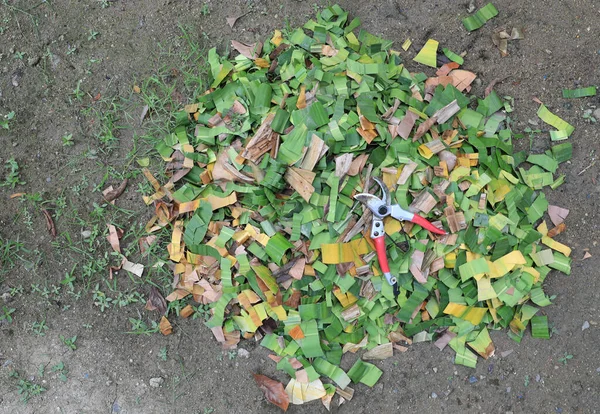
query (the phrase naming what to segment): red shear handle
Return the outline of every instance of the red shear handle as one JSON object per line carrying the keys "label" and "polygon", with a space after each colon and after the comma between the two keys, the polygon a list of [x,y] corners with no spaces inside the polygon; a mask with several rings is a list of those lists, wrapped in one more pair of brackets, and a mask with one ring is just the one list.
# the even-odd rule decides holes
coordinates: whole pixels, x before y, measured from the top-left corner
{"label": "red shear handle", "polygon": [[414,218],[410,221],[436,234],[444,235],[446,232],[432,225],[429,221],[422,217],[417,214],[414,214]]}
{"label": "red shear handle", "polygon": [[386,251],[385,242],[385,236],[381,236],[373,239],[375,245],[379,263],[382,272],[386,273],[390,272]]}

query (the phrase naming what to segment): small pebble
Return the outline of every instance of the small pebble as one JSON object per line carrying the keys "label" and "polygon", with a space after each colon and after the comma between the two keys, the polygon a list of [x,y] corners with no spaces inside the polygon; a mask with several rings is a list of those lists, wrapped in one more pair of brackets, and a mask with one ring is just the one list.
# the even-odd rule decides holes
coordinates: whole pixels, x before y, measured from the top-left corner
{"label": "small pebble", "polygon": [[91,235],[91,231],[87,230],[85,230],[81,232],[81,234],[84,239],[88,239]]}
{"label": "small pebble", "polygon": [[439,396],[434,392],[432,392],[431,397],[433,399],[435,399]]}
{"label": "small pebble", "polygon": [[510,393],[511,391],[511,387],[507,387],[506,390],[507,393]]}
{"label": "small pebble", "polygon": [[164,382],[164,379],[161,377],[154,377],[156,378],[151,378],[149,381],[150,386],[156,388],[160,387]]}
{"label": "small pebble", "polygon": [[27,59],[27,62],[29,66],[34,66],[38,64],[40,60],[40,57],[38,56],[32,56]]}
{"label": "small pebble", "polygon": [[436,367],[434,367],[433,370],[434,373],[437,373],[438,372],[438,368]]}
{"label": "small pebble", "polygon": [[583,331],[589,328],[590,328],[590,323],[588,321],[584,321],[583,326],[582,324],[581,330]]}
{"label": "small pebble", "polygon": [[238,357],[249,358],[250,354],[246,349],[241,348],[237,351],[237,355]]}
{"label": "small pebble", "polygon": [[536,383],[537,382],[540,382],[541,381],[541,377],[538,373],[535,378]]}

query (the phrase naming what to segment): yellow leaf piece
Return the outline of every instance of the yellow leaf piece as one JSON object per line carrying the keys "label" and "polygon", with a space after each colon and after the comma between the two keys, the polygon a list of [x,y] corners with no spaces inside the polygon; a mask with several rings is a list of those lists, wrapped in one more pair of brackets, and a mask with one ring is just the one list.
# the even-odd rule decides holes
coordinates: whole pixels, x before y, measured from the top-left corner
{"label": "yellow leaf piece", "polygon": [[240,243],[240,244],[246,241],[249,236],[261,244],[265,247],[270,239],[266,234],[259,233],[251,224],[247,224],[245,229],[239,232],[235,233],[232,238]]}
{"label": "yellow leaf piece", "polygon": [[534,283],[536,283],[538,282],[541,275],[539,271],[532,267],[523,267],[522,270],[525,273],[527,273],[533,276],[534,278]]}
{"label": "yellow leaf piece", "polygon": [[399,221],[395,219],[390,216],[389,216],[384,219],[384,229],[386,233],[386,234],[390,235],[395,234],[401,231],[402,227],[402,223]]}
{"label": "yellow leaf piece", "polygon": [[450,175],[449,179],[451,182],[455,182],[464,177],[467,177],[471,175],[470,168],[471,167],[465,166],[458,166],[453,169],[451,174]]}
{"label": "yellow leaf piece", "polygon": [[479,325],[481,322],[488,309],[484,308],[471,307],[464,305],[456,303],[449,303],[444,310],[444,313],[457,317],[464,320],[468,321],[474,325]]}
{"label": "yellow leaf piece", "polygon": [[344,308],[345,308],[352,305],[358,301],[358,298],[351,293],[350,292],[344,293],[340,289],[336,287],[333,291],[334,294],[342,306]]}
{"label": "yellow leaf piece", "polygon": [[204,200],[210,203],[213,211],[226,206],[233,204],[237,202],[237,194],[233,191],[229,196],[225,197],[220,197],[213,195],[207,197],[199,200]]}
{"label": "yellow leaf piece", "polygon": [[195,211],[198,207],[199,207],[201,199],[197,199],[195,200],[178,204],[178,214],[182,214]]}
{"label": "yellow leaf piece", "polygon": [[444,264],[445,268],[447,268],[454,269],[456,262],[456,253],[453,252],[449,252],[444,258]]}
{"label": "yellow leaf piece", "polygon": [[413,59],[415,61],[422,64],[435,68],[437,65],[437,53],[439,42],[433,39],[429,39],[424,46],[420,51]]}
{"label": "yellow leaf piece", "polygon": [[181,248],[181,241],[183,233],[183,221],[179,220],[175,222],[171,242],[167,247],[170,256],[170,260],[175,262],[179,262],[183,256],[183,251]]}
{"label": "yellow leaf piece", "polygon": [[491,263],[489,274],[490,278],[497,278],[501,277],[505,275],[509,272],[517,265],[521,265],[526,264],[526,260],[520,251],[516,250],[502,257]]}
{"label": "yellow leaf piece", "polygon": [[306,100],[306,87],[305,85],[301,85],[300,89],[300,93],[296,104],[297,109],[302,109],[306,108],[307,105]]}
{"label": "yellow leaf piece", "polygon": [[411,42],[410,38],[407,38],[401,46],[404,51],[407,51],[410,47],[412,44],[412,40]]}
{"label": "yellow leaf piece", "polygon": [[321,244],[322,258],[322,262],[325,264],[337,264],[350,262],[354,262],[356,257],[367,253],[371,250],[368,242],[363,238],[346,243]]}
{"label": "yellow leaf piece", "polygon": [[283,306],[281,305],[277,306],[271,306],[271,311],[277,316],[278,320],[283,321],[287,320],[287,314]]}
{"label": "yellow leaf piece", "polygon": [[491,279],[488,277],[483,277],[478,280],[477,279],[478,295],[478,301],[483,301],[497,297],[497,294],[493,288],[491,284]]}
{"label": "yellow leaf piece", "polygon": [[427,159],[430,159],[434,154],[431,150],[426,144],[423,144],[418,147],[418,151],[421,156]]}
{"label": "yellow leaf piece", "polygon": [[[194,152],[194,147],[190,144],[183,144],[181,148],[181,151],[185,154],[193,154]],[[189,169],[193,168],[194,164],[194,160],[190,158],[186,157],[185,157],[183,162],[183,166],[184,168]]]}
{"label": "yellow leaf piece", "polygon": [[549,237],[545,236],[543,236],[541,242],[552,249],[562,253],[566,256],[570,256],[571,252],[571,248]]}
{"label": "yellow leaf piece", "polygon": [[282,33],[280,30],[276,30],[275,29],[274,34],[270,41],[272,41],[270,42],[276,46],[279,46],[282,42],[283,40]]}
{"label": "yellow leaf piece", "polygon": [[547,236],[548,230],[548,229],[547,225],[544,219],[537,228],[536,230],[544,236]]}
{"label": "yellow leaf piece", "polygon": [[499,186],[493,191],[493,194],[494,204],[498,202],[499,202],[503,201],[506,195],[511,191],[511,187],[507,184],[503,184]]}
{"label": "yellow leaf piece", "polygon": [[254,306],[254,308],[261,320],[261,321],[267,318],[268,316],[265,308],[266,304],[263,302]]}
{"label": "yellow leaf piece", "polygon": [[519,319],[515,317],[510,323],[509,326],[512,331],[517,334],[525,330],[525,326],[520,319]]}
{"label": "yellow leaf piece", "polygon": [[307,383],[302,383],[293,378],[292,378],[285,389],[291,403],[297,405],[323,398],[327,393],[320,379]]}
{"label": "yellow leaf piece", "polygon": [[266,59],[262,58],[258,58],[254,60],[255,65],[261,68],[269,68],[270,66],[270,64]]}
{"label": "yellow leaf piece", "polygon": [[493,303],[489,300],[487,301],[488,305],[488,310],[493,319],[495,323],[498,323],[500,320],[500,318],[498,317],[496,309],[495,309],[491,303]]}

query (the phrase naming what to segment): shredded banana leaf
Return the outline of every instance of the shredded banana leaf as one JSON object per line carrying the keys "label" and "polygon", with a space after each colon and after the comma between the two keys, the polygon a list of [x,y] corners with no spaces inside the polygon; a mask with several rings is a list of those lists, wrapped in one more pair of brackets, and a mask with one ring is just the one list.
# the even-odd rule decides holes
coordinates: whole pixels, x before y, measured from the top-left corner
{"label": "shredded banana leaf", "polygon": [[[178,125],[155,148],[167,164],[168,181],[161,185],[146,169],[145,173],[156,193],[143,199],[157,211],[147,230],[173,229],[167,252],[172,265],[174,293],[166,299],[203,303],[210,307],[209,326],[223,347],[235,346],[240,337],[257,340],[272,352],[278,367],[292,377],[286,389],[293,404],[329,396],[333,385],[346,390],[351,382],[373,386],[383,374],[377,366],[359,359],[346,374],[340,367],[345,352],[368,352],[392,341],[435,341],[445,331],[454,336],[450,342],[457,364],[475,367],[479,356],[486,358],[494,353],[488,330],[505,329],[510,338],[520,342],[531,320],[533,337],[547,337],[547,325],[534,311],[551,303],[542,286],[552,269],[568,274],[571,269],[570,248],[551,237],[541,222],[549,209],[544,189],[562,184],[559,164],[571,158],[573,145],[561,142],[542,154],[529,155],[513,151],[511,123],[501,111],[513,104],[494,93],[479,101],[465,92],[476,75],[464,70],[452,69],[444,82],[403,68],[404,53],[391,50],[392,43],[365,31],[339,5],[326,8],[301,28],[275,33],[255,60],[241,55],[229,59],[209,50],[210,89],[175,117]],[[371,214],[352,197],[371,190],[368,177],[381,176],[390,189],[392,202],[418,212],[449,233],[438,237],[415,225],[386,218],[386,246],[391,272],[399,280],[397,293],[384,279],[370,237]],[[568,138],[574,128],[541,105],[538,116],[557,129],[556,139]],[[498,13],[491,3],[463,22],[468,30],[475,30]],[[438,42],[431,39],[413,60],[433,67],[437,65]],[[442,47],[448,58],[462,64],[461,57]]]}

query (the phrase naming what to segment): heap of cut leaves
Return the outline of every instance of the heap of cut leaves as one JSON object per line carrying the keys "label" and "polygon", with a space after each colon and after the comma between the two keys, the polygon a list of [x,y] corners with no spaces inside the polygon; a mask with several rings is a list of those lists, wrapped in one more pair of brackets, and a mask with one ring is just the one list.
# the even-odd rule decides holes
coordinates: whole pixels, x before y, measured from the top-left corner
{"label": "heap of cut leaves", "polygon": [[[549,338],[546,316],[538,315],[539,308],[551,304],[541,284],[552,269],[570,273],[570,249],[552,238],[564,229],[565,210],[553,208],[552,220],[558,227],[549,229],[543,219],[549,207],[542,188],[559,186],[565,177],[553,178],[559,163],[571,157],[571,143],[560,143],[544,154],[530,155],[513,151],[509,104],[491,90],[483,100],[466,96],[476,75],[458,68],[463,58],[445,48],[438,54],[438,42],[431,39],[414,60],[439,69],[434,77],[411,73],[402,65],[403,53],[392,49],[392,43],[366,32],[337,5],[324,10],[313,20],[285,35],[278,31],[265,44],[231,44],[240,53],[232,60],[219,56],[213,48],[208,55],[212,78],[210,89],[196,102],[177,115],[177,126],[156,148],[167,163],[168,183],[162,185],[145,170],[157,193],[146,200],[157,212],[147,229],[173,228],[168,251],[175,277],[170,302],[191,295],[196,302],[210,305],[211,316],[207,324],[224,348],[235,347],[241,338],[254,339],[272,351],[271,360],[291,377],[282,398],[264,375],[255,378],[281,408],[320,398],[328,407],[335,392],[345,399],[352,398],[351,382],[374,386],[383,372],[369,360],[386,359],[412,342],[432,341],[442,350],[447,344],[456,352],[455,363],[475,367],[478,357],[489,358],[495,350],[487,330],[509,328],[508,335],[519,343],[530,324],[533,337]],[[374,176],[381,177],[392,191],[393,201],[444,228],[449,234],[440,237],[408,222],[385,221],[391,273],[398,277],[398,297],[382,276],[369,235],[371,216],[353,197],[357,192],[369,192]],[[539,116],[557,129],[552,139],[566,139],[574,128],[541,105]],[[339,367],[344,354],[361,351],[361,356],[347,373]]]}

